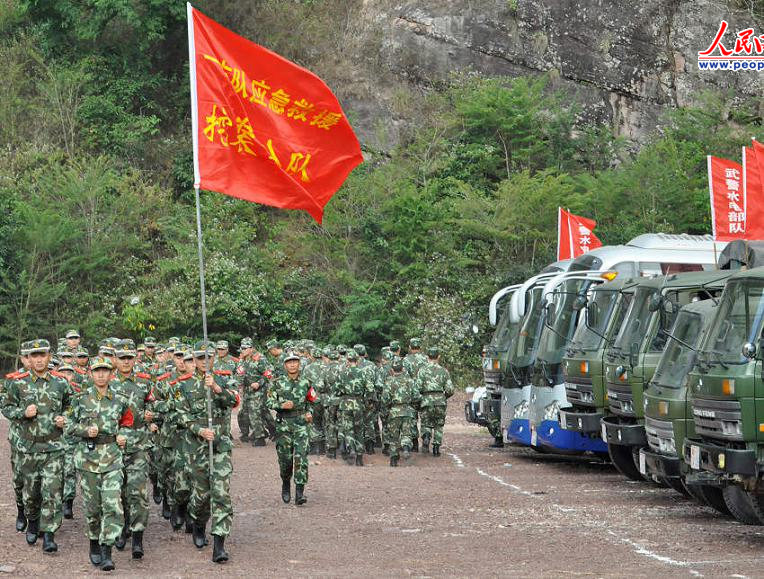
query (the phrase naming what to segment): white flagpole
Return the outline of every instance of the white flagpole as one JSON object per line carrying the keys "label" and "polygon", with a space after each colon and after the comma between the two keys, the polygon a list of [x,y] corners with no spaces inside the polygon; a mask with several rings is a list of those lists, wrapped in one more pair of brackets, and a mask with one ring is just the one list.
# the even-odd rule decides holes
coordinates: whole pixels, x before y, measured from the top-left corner
{"label": "white flagpole", "polygon": [[[194,171],[194,184],[196,209],[197,241],[199,264],[200,287],[203,334],[203,339],[207,372],[211,373],[210,359],[207,354],[207,348],[208,337],[204,264],[201,220],[200,197],[200,174],[198,158],[198,109],[196,73],[196,64],[193,19],[193,9],[190,3],[187,4],[188,39],[189,45],[189,68],[192,121],[192,132]],[[213,430],[211,390],[205,386],[207,397],[207,411],[208,429]],[[209,459],[209,473],[211,478],[213,471],[213,442],[211,439],[208,443]]]}
{"label": "white flagpole", "polygon": [[713,186],[712,171],[712,156],[708,154],[707,158],[708,176],[709,188],[710,200],[710,204],[712,223],[712,234],[714,242],[714,248],[716,251],[716,224],[715,207]]}
{"label": "white flagpole", "polygon": [[562,240],[561,235],[561,207],[558,206],[558,242],[557,255],[557,259],[559,262],[561,255],[561,244]]}
{"label": "white flagpole", "polygon": [[570,217],[570,213],[569,209],[566,209],[567,214],[568,230],[569,240],[570,254],[570,258],[572,261],[575,257],[574,252],[573,238],[571,222]]}

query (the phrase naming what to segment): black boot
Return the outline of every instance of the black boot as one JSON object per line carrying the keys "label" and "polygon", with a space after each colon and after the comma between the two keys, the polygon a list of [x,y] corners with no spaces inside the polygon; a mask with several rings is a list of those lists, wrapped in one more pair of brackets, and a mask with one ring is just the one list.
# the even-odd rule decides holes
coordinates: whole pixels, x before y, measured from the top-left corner
{"label": "black boot", "polygon": [[135,531],[132,535],[132,559],[139,559],[143,558],[144,553],[142,541],[143,535],[143,531]]}
{"label": "black boot", "polygon": [[382,453],[383,455],[387,456],[391,455],[390,454],[389,446],[386,442],[383,446]]}
{"label": "black boot", "polygon": [[258,439],[254,439],[253,446],[256,447],[262,447],[266,446],[266,442],[265,438],[256,438]]}
{"label": "black boot", "polygon": [[172,528],[176,531],[181,529],[185,521],[186,509],[186,505],[177,505],[172,515],[171,522]]}
{"label": "black boot", "polygon": [[63,501],[63,517],[66,519],[73,519],[73,499]]}
{"label": "black boot", "polygon": [[27,525],[27,521],[24,510],[24,506],[17,506],[17,510],[16,529],[17,532],[22,532],[26,529]]}
{"label": "black boot", "polygon": [[120,534],[116,540],[114,545],[120,552],[124,549],[126,545],[128,532],[127,524],[125,524],[122,529]]}
{"label": "black boot", "polygon": [[357,454],[355,460],[355,465],[358,466],[364,466],[363,463],[363,454]]}
{"label": "black boot", "polygon": [[422,442],[422,447],[421,449],[422,453],[429,453],[429,439],[423,439]]}
{"label": "black boot", "polygon": [[328,449],[326,452],[326,454],[327,458],[336,459],[336,449]]}
{"label": "black boot", "polygon": [[192,534],[194,525],[190,515],[188,512],[186,512],[184,521],[185,527],[185,533],[188,534]]}
{"label": "black boot", "polygon": [[489,445],[489,448],[503,448],[504,446],[504,442],[502,438],[500,437],[496,437],[493,443]]}
{"label": "black boot", "polygon": [[433,456],[439,456],[441,455],[440,450],[440,445],[433,444]]}
{"label": "black boot", "polygon": [[162,506],[162,517],[166,520],[170,520],[171,516],[172,516],[172,512],[170,508],[166,497],[163,497]]}
{"label": "black boot", "polygon": [[295,504],[299,506],[307,502],[307,498],[304,495],[304,485],[296,484],[296,489]]}
{"label": "black boot", "polygon": [[320,441],[318,444],[318,455],[320,456],[326,453],[326,448],[325,441]]}
{"label": "black boot", "polygon": [[90,562],[96,567],[100,565],[101,559],[101,547],[97,539],[91,539],[89,543],[90,543],[89,556]]}
{"label": "black boot", "polygon": [[209,543],[206,537],[206,522],[202,523],[194,522],[193,527],[193,542],[196,547],[200,549],[209,544]]}
{"label": "black boot", "polygon": [[155,478],[152,481],[152,496],[154,503],[158,505],[162,503],[162,494],[161,489],[158,484]]}
{"label": "black boot", "polygon": [[281,497],[284,503],[289,503],[291,500],[291,490],[290,485],[291,479],[282,479],[282,488]]}
{"label": "black boot", "polygon": [[411,451],[414,452],[418,453],[419,451],[419,442],[418,438],[415,438],[414,437],[412,446]]}
{"label": "black boot", "polygon": [[240,437],[240,441],[243,443],[249,442],[250,440],[250,438],[248,434],[246,434],[242,433],[242,434]]}
{"label": "black boot", "polygon": [[115,566],[112,560],[112,547],[107,545],[101,545],[101,558],[99,568],[104,571],[110,571],[114,570]]}
{"label": "black boot", "polygon": [[26,532],[26,540],[29,545],[33,545],[37,542],[39,531],[39,519],[34,520],[29,520]]}
{"label": "black boot", "polygon": [[42,548],[43,552],[48,553],[53,553],[58,551],[58,547],[54,540],[54,532],[44,532],[43,537],[43,541]]}
{"label": "black boot", "polygon": [[390,459],[390,466],[393,467],[398,467],[399,465],[399,457],[397,456],[391,456]]}
{"label": "black boot", "polygon": [[225,537],[217,535],[213,535],[213,549],[212,560],[216,563],[221,563],[229,560],[229,556],[224,547]]}

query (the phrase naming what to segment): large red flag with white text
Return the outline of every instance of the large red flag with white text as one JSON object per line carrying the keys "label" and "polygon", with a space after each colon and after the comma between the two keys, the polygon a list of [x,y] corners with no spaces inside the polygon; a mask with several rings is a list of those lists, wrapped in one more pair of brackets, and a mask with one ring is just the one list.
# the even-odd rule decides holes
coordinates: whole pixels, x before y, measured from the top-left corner
{"label": "large red flag with white text", "polygon": [[601,241],[594,235],[593,231],[596,226],[596,222],[594,220],[573,214],[561,208],[558,208],[558,245],[557,260],[573,259],[591,250],[602,246]]}
{"label": "large red flag with white text", "polygon": [[745,218],[744,238],[750,240],[759,240],[764,239],[764,152],[760,152],[762,146],[755,141],[751,147],[743,147],[743,164],[742,168]]}
{"label": "large red flag with white text", "polygon": [[188,4],[195,186],[275,207],[306,210],[320,223],[324,207],[349,174],[363,159],[358,141],[335,96],[322,80],[315,75],[278,55],[232,32],[195,9]]}
{"label": "large red flag with white text", "polygon": [[746,222],[745,199],[744,195],[742,166],[733,161],[712,156],[708,156],[708,173],[713,235],[715,240],[728,241],[745,238]]}

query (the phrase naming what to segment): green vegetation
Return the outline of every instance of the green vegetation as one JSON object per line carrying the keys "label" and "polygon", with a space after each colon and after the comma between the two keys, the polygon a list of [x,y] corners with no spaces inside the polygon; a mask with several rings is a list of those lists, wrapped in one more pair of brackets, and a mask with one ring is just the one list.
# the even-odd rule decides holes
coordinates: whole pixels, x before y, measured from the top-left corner
{"label": "green vegetation", "polygon": [[[203,194],[210,333],[215,339],[299,335],[323,341],[364,342],[376,349],[390,339],[418,335],[441,344],[458,377],[478,368],[480,345],[487,340],[486,306],[495,289],[526,277],[554,259],[557,205],[596,219],[602,241],[615,244],[647,231],[706,233],[710,230],[705,165],[706,153],[739,158],[740,146],[754,135],[764,137],[756,103],[730,111],[726,97],[710,94],[700,108],[679,110],[668,116],[660,133],[636,154],[606,128],[580,125],[574,99],[551,89],[545,78],[489,79],[457,77],[425,98],[402,94],[399,99],[418,102],[419,123],[388,156],[373,152],[328,205],[322,228],[304,214],[258,206],[213,193]],[[0,88],[0,297],[0,355],[9,363],[21,340],[31,336],[59,337],[70,325],[80,328],[87,342],[108,335],[142,337],[153,324],[158,335],[197,335],[201,332],[194,222],[184,4],[150,0],[0,0],[0,55],[7,78]],[[280,2],[260,1],[255,16],[238,3],[202,2],[200,9],[332,80],[331,68],[353,58],[352,30],[332,25],[340,13],[351,22],[357,2]],[[297,23],[304,23],[298,44],[290,44]],[[485,332],[475,337],[467,329],[475,321]],[[321,58],[333,46],[334,62]]]}

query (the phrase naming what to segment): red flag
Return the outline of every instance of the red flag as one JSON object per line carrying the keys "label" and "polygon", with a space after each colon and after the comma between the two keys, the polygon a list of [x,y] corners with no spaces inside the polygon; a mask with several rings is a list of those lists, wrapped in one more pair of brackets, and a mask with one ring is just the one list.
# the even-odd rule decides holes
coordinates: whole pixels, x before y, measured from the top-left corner
{"label": "red flag", "polygon": [[336,98],[320,78],[278,55],[237,35],[188,5],[189,37],[195,177],[195,186],[251,201],[282,208],[305,209],[320,223],[324,207],[352,170],[363,160],[358,141]]}
{"label": "red flag", "polygon": [[573,259],[592,249],[603,246],[601,242],[594,234],[593,229],[597,226],[594,220],[573,214],[568,211],[558,208],[558,245],[557,260]]}
{"label": "red flag", "polygon": [[742,165],[726,159],[708,156],[708,172],[713,236],[715,240],[728,241],[745,238],[746,218]]}
{"label": "red flag", "polygon": [[764,153],[760,152],[763,147],[754,141],[754,147],[743,147],[743,165],[742,169],[743,177],[744,209],[745,215],[744,238],[750,240],[764,239]]}

